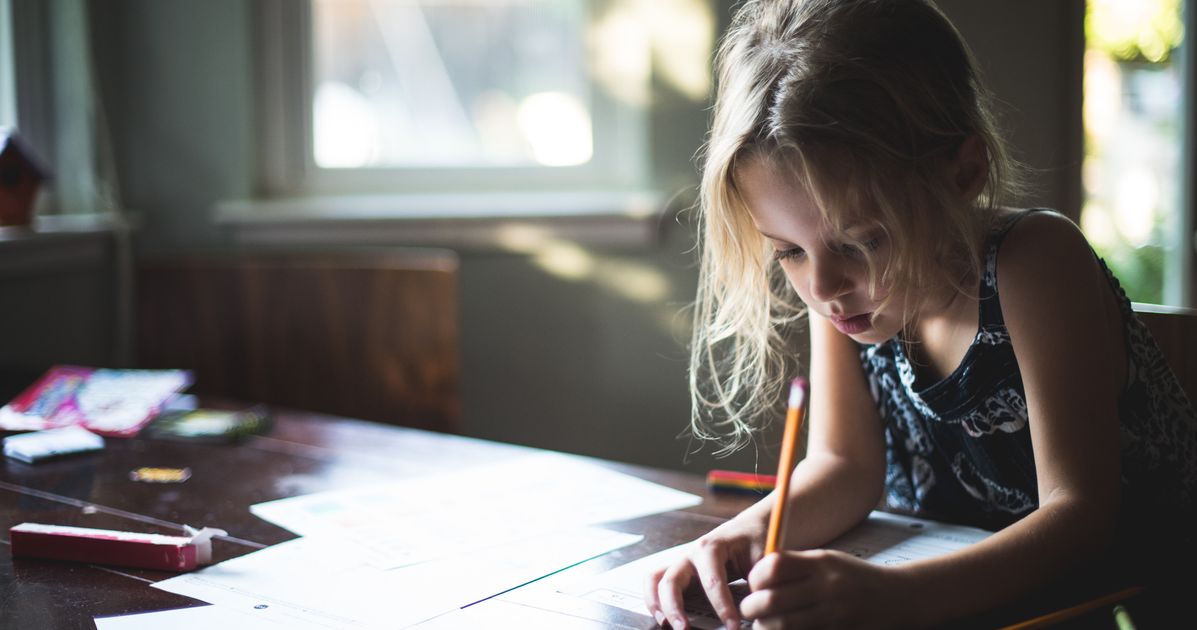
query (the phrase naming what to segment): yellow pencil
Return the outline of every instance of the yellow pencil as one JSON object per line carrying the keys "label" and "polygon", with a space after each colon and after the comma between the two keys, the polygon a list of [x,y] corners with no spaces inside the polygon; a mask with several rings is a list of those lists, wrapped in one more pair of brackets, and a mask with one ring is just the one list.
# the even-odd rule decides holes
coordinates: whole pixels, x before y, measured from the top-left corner
{"label": "yellow pencil", "polygon": [[779,551],[789,487],[792,473],[795,466],[795,461],[808,386],[806,379],[799,377],[792,380],[788,404],[781,454],[778,468],[775,505],[770,518],[765,550],[766,555]]}
{"label": "yellow pencil", "polygon": [[1100,607],[1125,600],[1143,591],[1144,587],[1132,587],[1120,591],[1096,598],[1092,600],[1029,620],[1005,627],[1003,630],[1024,630],[1047,627],[1061,621],[1075,617]]}

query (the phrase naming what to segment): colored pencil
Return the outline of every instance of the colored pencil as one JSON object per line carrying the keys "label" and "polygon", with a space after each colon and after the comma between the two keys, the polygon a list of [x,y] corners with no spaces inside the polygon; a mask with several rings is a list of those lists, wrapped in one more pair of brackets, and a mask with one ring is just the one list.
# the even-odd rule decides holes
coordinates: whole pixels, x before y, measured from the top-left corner
{"label": "colored pencil", "polygon": [[796,454],[807,394],[807,381],[802,378],[795,378],[791,384],[780,460],[778,467],[775,505],[770,518],[765,551],[766,555],[779,551],[790,482],[795,463]]}
{"label": "colored pencil", "polygon": [[1120,604],[1113,607],[1113,614],[1119,630],[1137,630],[1126,608]]}
{"label": "colored pencil", "polygon": [[774,489],[777,481],[777,476],[715,469],[708,472],[706,480],[707,486],[711,491],[757,494],[764,494]]}
{"label": "colored pencil", "polygon": [[1130,598],[1144,590],[1144,587],[1132,587],[1096,598],[1083,603],[1006,627],[1002,630],[1023,630],[1046,627],[1081,615],[1099,607],[1119,602]]}

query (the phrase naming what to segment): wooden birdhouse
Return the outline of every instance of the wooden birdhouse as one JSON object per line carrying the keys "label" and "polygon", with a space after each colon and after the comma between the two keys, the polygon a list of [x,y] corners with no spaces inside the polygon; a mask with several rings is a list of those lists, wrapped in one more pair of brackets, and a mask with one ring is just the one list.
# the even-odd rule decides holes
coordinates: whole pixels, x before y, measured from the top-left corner
{"label": "wooden birdhouse", "polygon": [[34,154],[31,148],[11,129],[0,128],[0,226],[30,225],[32,218],[32,210],[39,186],[50,174]]}

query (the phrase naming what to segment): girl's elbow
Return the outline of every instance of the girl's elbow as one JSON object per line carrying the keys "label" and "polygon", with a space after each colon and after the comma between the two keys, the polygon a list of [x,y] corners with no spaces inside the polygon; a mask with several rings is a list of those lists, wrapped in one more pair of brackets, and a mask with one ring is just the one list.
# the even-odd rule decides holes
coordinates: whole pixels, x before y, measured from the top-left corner
{"label": "girl's elbow", "polygon": [[885,493],[885,463],[883,457],[880,462],[870,461],[860,464],[857,477],[860,485],[859,495],[862,499],[863,504],[871,510],[881,506]]}
{"label": "girl's elbow", "polygon": [[1120,508],[1120,492],[1115,490],[1111,492],[1056,494],[1040,503],[1040,510],[1049,509],[1068,521],[1066,529],[1073,540],[1088,552],[1098,552],[1107,548],[1114,542],[1118,528]]}

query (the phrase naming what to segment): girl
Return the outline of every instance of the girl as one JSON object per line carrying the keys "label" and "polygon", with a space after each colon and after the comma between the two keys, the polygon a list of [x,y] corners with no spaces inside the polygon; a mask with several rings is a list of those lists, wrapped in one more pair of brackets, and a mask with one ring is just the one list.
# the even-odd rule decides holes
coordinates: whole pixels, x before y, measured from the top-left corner
{"label": "girl", "polygon": [[[1019,187],[971,56],[950,22],[927,0],[750,0],[741,8],[719,51],[719,90],[705,160],[701,194],[703,253],[691,371],[696,433],[707,437],[722,428],[736,447],[750,438],[754,419],[769,416],[791,374],[786,359],[794,320],[805,311],[809,323],[811,389],[807,454],[794,473],[783,549],[813,549],[847,531],[879,504],[1001,531],[965,550],[930,560],[883,568],[835,551],[788,551],[762,557],[771,496],[701,538],[689,556],[654,573],[645,600],[659,623],[684,629],[683,590],[700,587],[729,628],[748,617],[767,627],[932,625],[1010,601],[1099,553],[1138,541],[1149,526],[1155,539],[1193,536],[1197,479],[1197,420],[1188,401],[1115,280],[1070,220],[1052,212],[1008,210],[1001,202]],[[752,593],[737,607],[727,586],[736,577],[747,577]]]}

